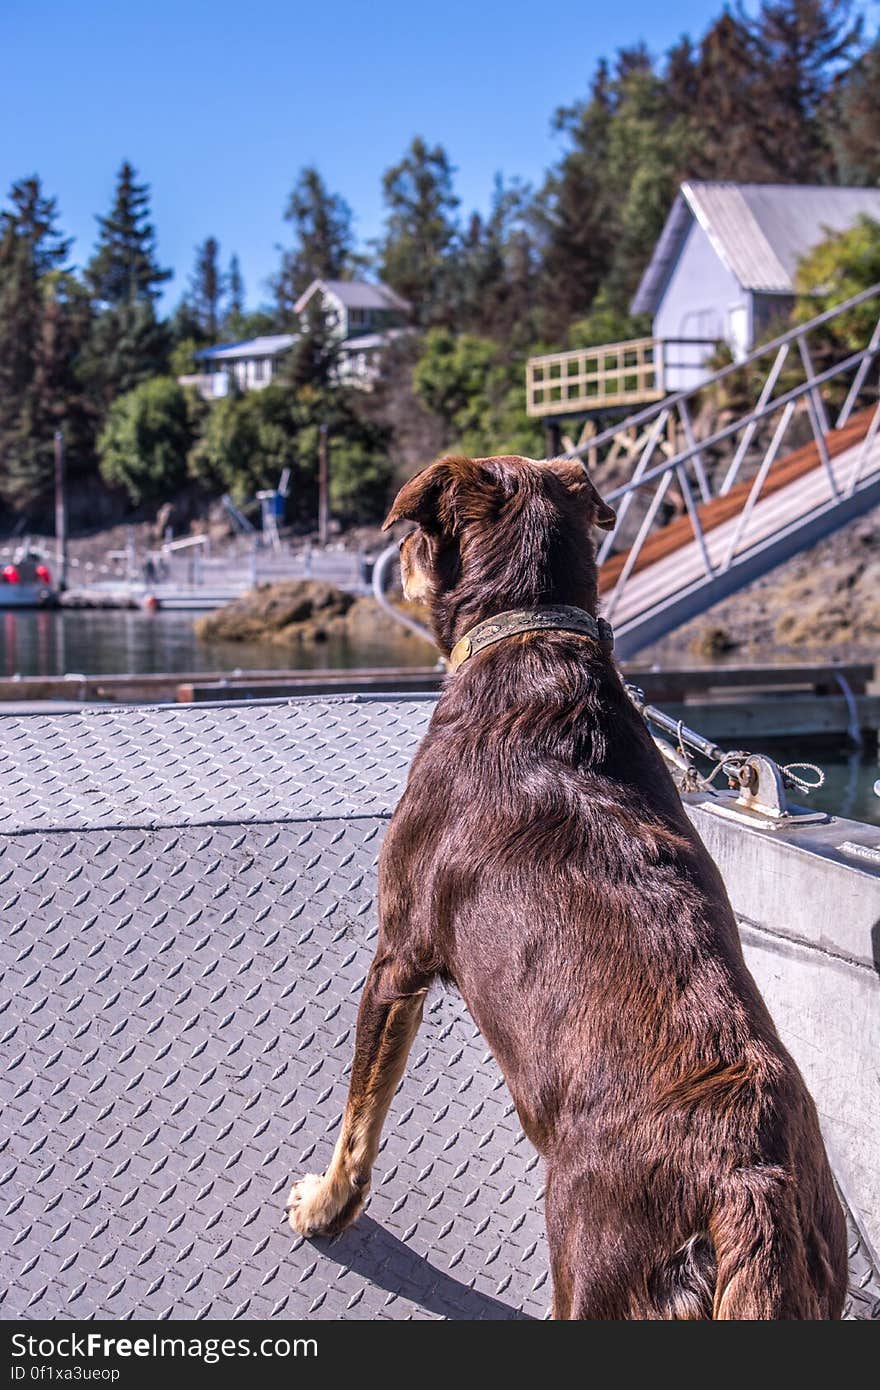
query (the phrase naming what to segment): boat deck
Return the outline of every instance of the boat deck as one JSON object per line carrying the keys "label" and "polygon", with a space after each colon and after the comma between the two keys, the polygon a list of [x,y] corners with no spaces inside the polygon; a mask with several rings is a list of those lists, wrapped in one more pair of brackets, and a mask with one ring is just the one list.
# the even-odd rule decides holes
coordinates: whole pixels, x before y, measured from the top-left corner
{"label": "boat deck", "polygon": [[[541,1200],[542,1172],[487,1048],[453,991],[433,995],[388,1125],[367,1214],[335,1242],[294,1237],[284,1219],[284,1202],[293,1178],[327,1164],[344,1100],[358,997],[375,939],[375,866],[381,838],[432,705],[428,699],[358,698],[8,716],[0,720],[0,779],[6,814],[0,837],[0,886],[5,931],[0,1029],[4,1116],[0,1138],[3,1318],[543,1318],[550,1295]],[[880,1290],[866,1248],[852,1228],[850,1318],[880,1316]]]}

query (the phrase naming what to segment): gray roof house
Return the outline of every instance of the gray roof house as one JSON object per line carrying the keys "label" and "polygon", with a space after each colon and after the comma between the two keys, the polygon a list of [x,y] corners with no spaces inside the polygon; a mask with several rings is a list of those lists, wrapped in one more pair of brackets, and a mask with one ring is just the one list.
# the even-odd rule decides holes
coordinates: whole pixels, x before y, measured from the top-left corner
{"label": "gray roof house", "polygon": [[[319,297],[328,326],[339,342],[335,371],[338,382],[369,388],[378,377],[382,353],[395,338],[412,331],[406,325],[410,310],[410,304],[387,286],[363,281],[343,281],[315,279],[293,307],[301,318],[315,298]],[[252,339],[220,344],[197,351],[195,356],[200,368],[199,372],[178,378],[181,385],[195,387],[205,399],[217,399],[226,395],[233,379],[240,390],[262,389],[276,377],[281,359],[299,339],[299,333],[262,335]]]}
{"label": "gray roof house", "polygon": [[[663,340],[704,339],[727,342],[737,358],[745,356],[775,321],[789,312],[795,294],[794,277],[800,258],[829,234],[846,230],[863,214],[880,219],[880,188],[687,182],[682,185],[632,303],[632,313],[652,315],[654,337]],[[667,371],[666,390],[695,383],[693,372],[679,380]]]}
{"label": "gray roof house", "polygon": [[631,305],[632,313],[652,317],[652,336],[529,358],[526,371],[526,398],[528,414],[552,422],[571,415],[589,416],[607,409],[635,408],[663,398],[669,392],[698,386],[709,374],[705,364],[719,342],[726,342],[740,361],[790,309],[795,294],[794,277],[800,258],[829,234],[851,228],[862,214],[880,220],[880,189],[693,181],[682,183]]}
{"label": "gray roof house", "polygon": [[344,383],[369,388],[379,375],[382,354],[394,339],[413,331],[406,326],[411,310],[410,304],[389,287],[381,283],[315,279],[294,306],[301,317],[318,296],[326,322],[339,341],[336,369],[337,380]]}
{"label": "gray roof house", "polygon": [[201,368],[199,373],[178,378],[181,385],[194,386],[206,400],[221,398],[228,394],[230,383],[233,379],[240,390],[262,389],[272,381],[281,358],[298,340],[298,334],[273,334],[214,346],[197,351],[194,355]]}

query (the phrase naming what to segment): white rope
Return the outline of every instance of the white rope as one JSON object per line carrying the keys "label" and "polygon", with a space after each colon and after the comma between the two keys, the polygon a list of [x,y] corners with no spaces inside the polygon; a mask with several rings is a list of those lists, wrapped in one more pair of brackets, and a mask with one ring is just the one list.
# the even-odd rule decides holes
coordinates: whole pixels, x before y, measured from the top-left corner
{"label": "white rope", "polygon": [[[823,769],[814,764],[807,762],[796,762],[783,766],[781,770],[786,779],[800,790],[807,794],[814,790],[820,789],[825,783],[826,775]],[[796,768],[809,770],[817,774],[817,780],[809,781],[796,775],[792,770]]]}

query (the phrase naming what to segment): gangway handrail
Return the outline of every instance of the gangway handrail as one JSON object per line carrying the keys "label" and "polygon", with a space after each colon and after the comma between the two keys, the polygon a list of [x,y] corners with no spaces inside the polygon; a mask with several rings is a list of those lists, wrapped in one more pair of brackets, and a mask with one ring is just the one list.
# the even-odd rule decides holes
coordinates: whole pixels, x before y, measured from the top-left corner
{"label": "gangway handrail", "polygon": [[[700,385],[685,388],[651,404],[567,452],[563,457],[573,459],[595,451],[616,438],[624,428],[637,428],[650,422],[665,409],[670,410],[702,391],[709,385],[719,382],[766,356],[797,340],[818,327],[880,294],[880,281],[801,325],[797,325],[755,349],[740,360],[720,369]],[[880,351],[880,345],[874,343],[873,352]]]}
{"label": "gangway handrail", "polygon": [[[677,468],[703,451],[732,436],[751,423],[757,423],[841,374],[863,359],[869,349],[865,348],[847,358],[841,362],[769,401],[764,405],[738,417],[730,424],[699,440],[635,478],[604,494],[606,501],[613,502],[627,493],[640,488],[660,477],[664,473]],[[671,398],[660,404],[666,409],[675,398]],[[591,442],[590,448],[595,448],[600,437]]]}

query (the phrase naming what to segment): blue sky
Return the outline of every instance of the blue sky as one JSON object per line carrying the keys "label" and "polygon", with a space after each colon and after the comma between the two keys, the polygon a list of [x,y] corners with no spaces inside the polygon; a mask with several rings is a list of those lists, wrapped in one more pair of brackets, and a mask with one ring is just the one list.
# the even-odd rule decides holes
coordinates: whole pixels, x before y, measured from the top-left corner
{"label": "blue sky", "polygon": [[153,0],[146,6],[106,0],[2,0],[0,7],[0,192],[15,179],[37,171],[59,202],[64,228],[76,237],[76,260],[87,259],[94,239],[95,214],[109,205],[116,168],[127,157],[150,183],[162,262],[176,271],[166,302],[175,303],[186,284],[196,243],[210,233],[219,238],[225,256],[239,252],[251,306],[266,297],[265,282],[277,261],[276,245],[285,237],[282,209],[298,169],[316,162],[333,190],[342,192],[355,211],[361,240],[376,235],[382,223],[380,177],[416,132],[445,145],[457,169],[457,190],[465,208],[485,207],[495,171],[536,183],[560,149],[549,127],[553,109],[582,95],[596,59],[640,38],[661,52],[683,32],[699,35],[721,8],[720,0],[639,0],[608,6],[565,0],[543,5],[539,0],[452,0],[427,8],[407,0],[334,0],[326,4],[271,0],[243,5],[224,0]]}

